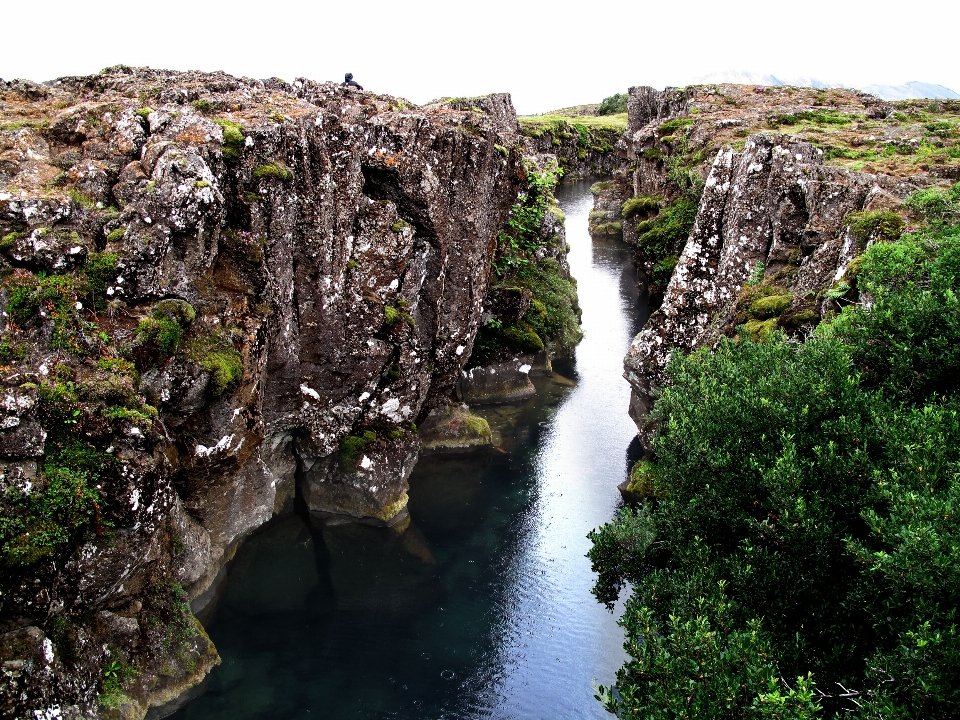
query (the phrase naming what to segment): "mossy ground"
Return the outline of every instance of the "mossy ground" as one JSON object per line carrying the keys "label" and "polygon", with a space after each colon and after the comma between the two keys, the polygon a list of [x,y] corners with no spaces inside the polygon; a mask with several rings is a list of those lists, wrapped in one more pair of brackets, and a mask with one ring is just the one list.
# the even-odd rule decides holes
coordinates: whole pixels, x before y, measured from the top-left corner
{"label": "mossy ground", "polygon": [[892,103],[894,111],[887,117],[868,117],[876,113],[864,104],[863,96],[851,90],[789,87],[766,87],[760,94],[751,86],[721,84],[696,86],[686,89],[691,98],[689,116],[668,121],[659,126],[660,144],[648,149],[651,159],[654,153],[666,154],[664,146],[686,136],[705,162],[711,161],[717,150],[727,143],[741,148],[745,137],[753,133],[776,132],[794,135],[822,149],[825,164],[898,177],[909,177],[927,173],[940,177],[954,177],[960,167],[960,100],[911,100]]}

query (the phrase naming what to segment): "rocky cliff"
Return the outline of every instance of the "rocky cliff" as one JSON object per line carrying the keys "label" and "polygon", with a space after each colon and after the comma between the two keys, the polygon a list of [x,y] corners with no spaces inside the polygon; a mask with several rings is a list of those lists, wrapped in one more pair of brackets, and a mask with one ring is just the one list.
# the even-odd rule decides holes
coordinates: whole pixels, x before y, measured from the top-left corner
{"label": "rocky cliff", "polygon": [[523,134],[530,152],[551,154],[556,156],[566,181],[611,175],[618,167],[620,162],[616,149],[625,129],[627,118],[622,114],[604,116],[594,115],[571,116],[562,114],[562,110],[555,114],[521,117],[520,121]]}
{"label": "rocky cliff", "polygon": [[956,120],[960,108],[945,102],[892,105],[860,92],[798,88],[760,88],[720,85],[658,91],[647,88],[630,89],[629,126],[625,135],[626,159],[613,181],[597,187],[597,230],[616,222],[625,240],[636,246],[638,265],[651,290],[652,306],[660,308],[633,342],[625,360],[625,374],[632,387],[631,413],[643,435],[649,436],[645,418],[671,352],[713,347],[721,335],[745,333],[759,340],[778,328],[792,334],[808,332],[823,318],[856,298],[856,259],[869,243],[897,233],[910,218],[900,204],[916,188],[956,177],[960,155]]}
{"label": "rocky cliff", "polygon": [[[498,240],[537,162],[523,160],[518,122],[506,94],[418,107],[396,98],[302,80],[287,82],[117,67],[91,77],[63,78],[44,86],[22,81],[0,83],[0,256],[4,326],[0,343],[4,414],[0,426],[0,488],[3,500],[0,653],[5,667],[0,699],[4,717],[142,717],[150,707],[157,716],[219,660],[193,613],[244,535],[300,500],[313,515],[395,524],[405,515],[407,480],[420,446],[415,423],[451,399],[481,324],[494,260],[517,255]],[[565,253],[561,238],[544,257],[525,264],[535,268]]]}

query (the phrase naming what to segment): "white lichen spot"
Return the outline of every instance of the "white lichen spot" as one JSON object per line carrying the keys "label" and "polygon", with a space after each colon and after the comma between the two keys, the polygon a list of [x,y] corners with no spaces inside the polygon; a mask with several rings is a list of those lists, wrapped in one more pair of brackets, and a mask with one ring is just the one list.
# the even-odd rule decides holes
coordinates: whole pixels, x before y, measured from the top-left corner
{"label": "white lichen spot", "polygon": [[48,638],[44,638],[42,645],[45,663],[49,664],[53,662],[55,658],[52,641]]}
{"label": "white lichen spot", "polygon": [[360,465],[364,470],[368,470],[372,469],[374,464],[372,460],[368,456],[364,455],[361,460]]}
{"label": "white lichen spot", "polygon": [[461,345],[459,345],[456,349],[456,355],[462,355],[462,354],[465,350],[465,346]]}
{"label": "white lichen spot", "polygon": [[528,364],[523,364],[518,368],[519,372],[524,374],[528,374],[532,368],[532,366]]}
{"label": "white lichen spot", "polygon": [[220,439],[216,445],[209,447],[201,445],[196,445],[195,454],[199,457],[208,457],[225,449],[229,449],[230,446],[235,436],[231,434]]}
{"label": "white lichen spot", "polygon": [[319,401],[321,399],[319,393],[305,384],[301,384],[300,389],[302,393],[314,399]]}

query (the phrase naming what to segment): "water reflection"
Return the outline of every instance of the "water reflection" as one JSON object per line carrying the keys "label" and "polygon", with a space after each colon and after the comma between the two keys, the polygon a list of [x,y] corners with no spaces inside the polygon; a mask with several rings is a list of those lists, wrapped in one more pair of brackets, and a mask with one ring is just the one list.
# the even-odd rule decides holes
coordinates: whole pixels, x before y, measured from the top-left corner
{"label": "water reflection", "polygon": [[635,432],[626,412],[630,390],[621,376],[623,354],[645,318],[627,248],[620,243],[592,243],[585,229],[592,200],[586,183],[560,189],[586,334],[573,362],[555,364],[564,377],[536,379],[538,396],[521,406],[482,409],[497,432],[503,455],[423,457],[411,477],[410,523],[393,529],[350,525],[311,527],[297,516],[267,526],[242,547],[230,569],[221,605],[209,631],[224,661],[212,674],[207,693],[176,714],[181,718],[543,718],[608,717],[593,697],[593,680],[608,683],[622,661],[621,634],[614,617],[592,599],[586,532],[609,519],[620,499],[615,487],[625,476],[624,456]]}

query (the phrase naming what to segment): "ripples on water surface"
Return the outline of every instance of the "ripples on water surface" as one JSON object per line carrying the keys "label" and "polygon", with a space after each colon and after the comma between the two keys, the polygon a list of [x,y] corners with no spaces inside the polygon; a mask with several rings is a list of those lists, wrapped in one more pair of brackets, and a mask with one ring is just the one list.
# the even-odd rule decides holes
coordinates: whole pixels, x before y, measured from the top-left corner
{"label": "ripples on water surface", "polygon": [[591,243],[586,227],[592,200],[587,182],[561,187],[558,196],[566,213],[571,266],[577,281],[586,335],[573,362],[557,368],[577,383],[538,379],[538,397],[521,407],[477,409],[504,430],[500,441],[510,454],[502,457],[423,457],[410,479],[411,524],[402,530],[345,525],[313,534],[300,517],[288,517],[258,532],[243,545],[231,567],[217,615],[208,628],[224,662],[210,677],[206,693],[175,715],[182,720],[237,720],[269,718],[610,718],[594,698],[593,682],[609,683],[624,658],[617,619],[593,599],[586,532],[610,519],[620,499],[616,486],[625,476],[634,427],[627,414],[629,390],[621,375],[623,355],[645,318],[628,250],[621,242]]}

